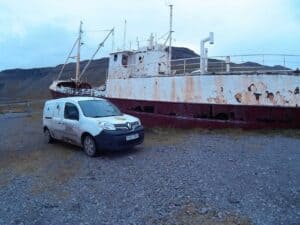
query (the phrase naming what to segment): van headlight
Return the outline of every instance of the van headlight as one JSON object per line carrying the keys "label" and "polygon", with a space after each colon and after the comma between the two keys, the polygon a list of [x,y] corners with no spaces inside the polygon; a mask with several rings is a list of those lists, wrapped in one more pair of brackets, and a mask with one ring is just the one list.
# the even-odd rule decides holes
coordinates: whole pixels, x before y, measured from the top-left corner
{"label": "van headlight", "polygon": [[100,122],[99,124],[102,129],[107,130],[116,130],[115,126],[114,125],[114,124],[107,122]]}
{"label": "van headlight", "polygon": [[138,126],[141,126],[141,122],[140,119],[137,119],[137,122]]}

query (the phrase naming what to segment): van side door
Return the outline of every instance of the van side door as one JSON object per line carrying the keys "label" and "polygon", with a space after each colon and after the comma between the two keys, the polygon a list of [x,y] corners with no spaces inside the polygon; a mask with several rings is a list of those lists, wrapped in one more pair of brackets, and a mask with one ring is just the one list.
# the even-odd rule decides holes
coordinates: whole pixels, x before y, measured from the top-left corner
{"label": "van side door", "polygon": [[66,102],[64,110],[64,117],[63,121],[65,130],[64,131],[64,139],[69,142],[80,145],[81,143],[80,136],[81,134],[79,120],[79,112],[78,108],[75,104],[68,102]]}
{"label": "van side door", "polygon": [[54,104],[52,108],[52,118],[51,125],[52,123],[51,129],[51,133],[55,139],[61,140],[62,138],[64,127],[63,120],[63,113],[64,103],[62,102],[58,102]]}

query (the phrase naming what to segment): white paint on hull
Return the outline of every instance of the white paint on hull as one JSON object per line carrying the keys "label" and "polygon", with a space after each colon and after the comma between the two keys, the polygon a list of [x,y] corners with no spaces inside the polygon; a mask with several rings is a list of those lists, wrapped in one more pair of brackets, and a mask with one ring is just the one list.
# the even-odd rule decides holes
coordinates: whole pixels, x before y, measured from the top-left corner
{"label": "white paint on hull", "polygon": [[300,96],[299,92],[300,84],[300,77],[295,75],[278,74],[274,75],[264,74],[258,75],[205,75],[183,76],[159,76],[149,77],[115,78],[108,77],[105,96],[111,98],[118,98],[157,101],[177,102],[215,104],[250,105],[269,105],[291,107],[299,107],[300,103]]}

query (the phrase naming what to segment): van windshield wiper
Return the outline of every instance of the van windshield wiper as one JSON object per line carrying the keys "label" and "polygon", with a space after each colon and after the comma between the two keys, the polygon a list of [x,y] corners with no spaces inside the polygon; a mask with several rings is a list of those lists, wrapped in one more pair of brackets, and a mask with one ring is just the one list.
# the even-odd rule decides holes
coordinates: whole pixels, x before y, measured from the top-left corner
{"label": "van windshield wiper", "polygon": [[97,116],[91,116],[89,117],[96,118],[107,117],[116,116],[120,116],[124,114],[111,114],[113,115],[109,115]]}

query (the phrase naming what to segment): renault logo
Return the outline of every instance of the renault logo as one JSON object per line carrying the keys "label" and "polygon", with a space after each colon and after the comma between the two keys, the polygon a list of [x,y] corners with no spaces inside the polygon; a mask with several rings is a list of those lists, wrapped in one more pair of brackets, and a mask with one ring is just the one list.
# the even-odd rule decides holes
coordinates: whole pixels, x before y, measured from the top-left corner
{"label": "renault logo", "polygon": [[131,122],[130,124],[128,121],[127,126],[130,131],[132,128]]}

